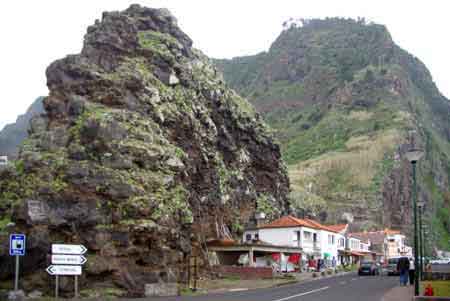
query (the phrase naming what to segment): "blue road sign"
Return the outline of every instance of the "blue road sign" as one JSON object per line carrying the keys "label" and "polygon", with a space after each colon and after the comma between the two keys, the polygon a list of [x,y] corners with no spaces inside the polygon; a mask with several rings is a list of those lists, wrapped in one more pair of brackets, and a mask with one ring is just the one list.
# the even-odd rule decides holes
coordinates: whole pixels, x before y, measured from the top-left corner
{"label": "blue road sign", "polygon": [[11,256],[17,256],[15,255],[24,256],[25,254],[25,250],[26,236],[23,234],[11,234],[10,237],[10,247],[9,252]]}

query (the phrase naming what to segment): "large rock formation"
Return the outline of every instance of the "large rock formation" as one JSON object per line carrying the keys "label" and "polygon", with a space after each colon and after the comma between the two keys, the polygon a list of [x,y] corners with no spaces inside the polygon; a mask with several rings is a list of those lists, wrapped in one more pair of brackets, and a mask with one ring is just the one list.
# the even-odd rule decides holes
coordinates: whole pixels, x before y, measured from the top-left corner
{"label": "large rock formation", "polygon": [[49,288],[49,277],[45,274],[46,258],[51,243],[82,243],[89,249],[88,260],[82,280],[84,288],[100,284],[105,287],[115,286],[127,291],[129,295],[142,295],[146,283],[170,282],[180,280],[183,276],[181,267],[185,256],[193,252],[201,255],[202,245],[207,239],[237,234],[257,209],[275,216],[287,209],[288,178],[280,157],[280,152],[261,119],[247,102],[225,86],[220,76],[201,52],[191,47],[192,41],[177,25],[176,19],[165,9],[151,9],[133,5],[125,11],[104,13],[102,19],[88,28],[81,54],[68,56],[51,64],[46,71],[50,95],[43,100],[47,116],[31,119],[31,136],[24,144],[14,167],[3,172],[0,177],[0,214],[1,220],[0,279],[9,279],[12,274],[12,260],[6,255],[7,233],[13,231],[28,233],[28,253],[23,262],[26,289],[32,287]]}
{"label": "large rock formation", "polygon": [[286,27],[267,51],[256,55],[216,61],[217,66],[223,70],[225,78],[232,88],[249,99],[272,127],[276,130],[281,142],[283,156],[289,166],[293,203],[299,214],[314,215],[326,222],[338,222],[342,217],[352,220],[361,230],[388,227],[401,228],[407,232],[412,228],[411,179],[411,167],[404,157],[405,151],[412,145],[410,131],[416,130],[416,146],[421,146],[428,154],[419,164],[419,197],[426,202],[425,222],[436,235],[432,237],[433,243],[443,248],[450,248],[450,142],[450,101],[440,94],[424,64],[395,44],[386,28],[382,25],[367,22],[363,19],[355,20],[335,18],[304,20]]}

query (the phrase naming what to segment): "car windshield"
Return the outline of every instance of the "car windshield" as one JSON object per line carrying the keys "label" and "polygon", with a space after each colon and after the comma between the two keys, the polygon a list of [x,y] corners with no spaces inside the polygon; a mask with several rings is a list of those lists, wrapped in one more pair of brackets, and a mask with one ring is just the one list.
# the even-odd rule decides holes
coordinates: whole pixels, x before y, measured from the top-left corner
{"label": "car windshield", "polygon": [[397,264],[399,259],[397,258],[391,258],[393,259],[389,259],[388,263],[391,264]]}

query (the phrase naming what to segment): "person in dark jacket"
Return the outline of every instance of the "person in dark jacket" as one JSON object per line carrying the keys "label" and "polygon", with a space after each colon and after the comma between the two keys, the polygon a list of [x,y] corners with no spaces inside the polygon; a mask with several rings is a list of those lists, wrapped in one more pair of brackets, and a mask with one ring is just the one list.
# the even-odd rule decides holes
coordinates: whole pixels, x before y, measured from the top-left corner
{"label": "person in dark jacket", "polygon": [[410,265],[409,259],[406,257],[402,257],[398,260],[397,267],[397,271],[399,272],[400,276],[400,284],[402,287],[402,285],[406,286],[408,282],[409,267]]}

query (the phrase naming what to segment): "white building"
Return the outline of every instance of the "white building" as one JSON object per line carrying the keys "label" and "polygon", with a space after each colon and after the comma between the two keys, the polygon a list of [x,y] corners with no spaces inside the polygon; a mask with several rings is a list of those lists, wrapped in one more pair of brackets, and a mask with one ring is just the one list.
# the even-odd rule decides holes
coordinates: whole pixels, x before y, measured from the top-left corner
{"label": "white building", "polygon": [[0,156],[0,165],[7,165],[8,163],[8,157],[6,156]]}
{"label": "white building", "polygon": [[386,239],[386,258],[391,258],[395,257],[404,256],[412,257],[412,248],[406,245],[406,237],[398,231],[387,229],[385,229]]}
{"label": "white building", "polygon": [[363,232],[355,233],[351,234],[363,239],[370,241],[370,250],[376,254],[377,261],[386,262],[389,258],[393,258],[403,256],[412,256],[412,248],[406,245],[405,241],[406,237],[397,230],[385,229],[379,231]]}
{"label": "white building", "polygon": [[301,219],[290,216],[285,216],[268,224],[261,225],[252,229],[246,230],[243,235],[243,242],[252,242],[256,240],[271,244],[278,246],[297,247],[302,249],[302,258],[326,259],[330,265],[334,262],[339,265],[338,256],[338,249],[343,247],[338,245],[344,240],[345,246],[345,237],[330,227],[321,224],[315,221],[308,219]]}

